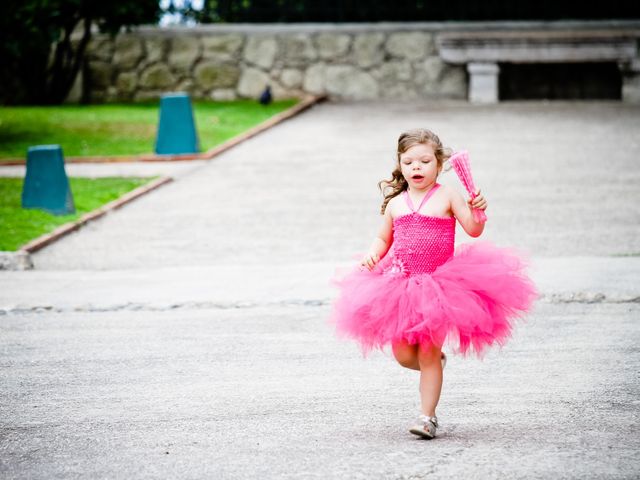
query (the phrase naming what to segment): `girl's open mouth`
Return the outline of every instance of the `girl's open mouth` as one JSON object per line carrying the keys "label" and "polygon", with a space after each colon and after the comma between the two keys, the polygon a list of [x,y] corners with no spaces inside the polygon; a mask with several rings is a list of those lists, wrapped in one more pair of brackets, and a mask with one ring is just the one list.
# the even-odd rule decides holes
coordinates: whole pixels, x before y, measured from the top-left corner
{"label": "girl's open mouth", "polygon": [[418,181],[423,179],[425,177],[420,175],[419,175],[416,175],[412,176],[412,179],[417,180],[418,180]]}

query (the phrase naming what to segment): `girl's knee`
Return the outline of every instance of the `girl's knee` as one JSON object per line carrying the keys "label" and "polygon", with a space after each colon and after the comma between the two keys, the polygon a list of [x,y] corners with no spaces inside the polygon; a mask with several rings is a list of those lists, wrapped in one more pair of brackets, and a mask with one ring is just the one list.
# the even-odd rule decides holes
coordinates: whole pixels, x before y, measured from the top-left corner
{"label": "girl's knee", "polygon": [[424,345],[419,347],[418,354],[418,360],[419,364],[423,366],[438,362],[439,364],[441,361],[441,348],[435,345]]}
{"label": "girl's knee", "polygon": [[418,358],[418,349],[416,345],[409,345],[401,343],[393,344],[393,352],[394,356],[399,364],[404,367],[412,369],[419,369]]}

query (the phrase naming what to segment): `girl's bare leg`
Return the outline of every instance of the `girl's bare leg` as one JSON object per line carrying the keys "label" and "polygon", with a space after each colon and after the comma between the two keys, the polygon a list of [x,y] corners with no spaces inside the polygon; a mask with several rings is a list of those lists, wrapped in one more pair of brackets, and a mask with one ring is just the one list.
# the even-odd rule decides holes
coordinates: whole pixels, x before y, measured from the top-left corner
{"label": "girl's bare leg", "polygon": [[418,350],[418,361],[420,369],[420,390],[422,413],[429,416],[436,416],[435,410],[440,397],[442,386],[443,377],[441,359],[441,348],[432,345],[427,347],[420,347]]}
{"label": "girl's bare leg", "polygon": [[422,412],[427,415],[431,416],[435,416],[435,410],[439,401],[442,385],[442,353],[440,348],[436,346],[424,347],[417,345],[410,345],[404,342],[393,343],[393,352],[396,359],[402,366],[415,370],[420,371],[420,391]]}

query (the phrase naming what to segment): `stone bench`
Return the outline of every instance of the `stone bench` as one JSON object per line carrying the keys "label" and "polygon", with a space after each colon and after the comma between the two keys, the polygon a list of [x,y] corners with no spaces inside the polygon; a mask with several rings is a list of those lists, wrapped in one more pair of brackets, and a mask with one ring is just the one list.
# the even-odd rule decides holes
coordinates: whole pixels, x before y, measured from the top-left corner
{"label": "stone bench", "polygon": [[616,63],[622,74],[622,100],[631,103],[640,103],[640,59],[638,55],[638,44],[640,37],[640,29],[611,30],[533,30],[525,31],[503,30],[485,31],[443,32],[439,34],[437,39],[440,57],[446,62],[454,64],[466,64],[469,75],[469,84],[468,97],[471,102],[482,103],[494,103],[499,101],[498,84],[501,63],[529,64],[536,63],[570,63],[607,62]]}

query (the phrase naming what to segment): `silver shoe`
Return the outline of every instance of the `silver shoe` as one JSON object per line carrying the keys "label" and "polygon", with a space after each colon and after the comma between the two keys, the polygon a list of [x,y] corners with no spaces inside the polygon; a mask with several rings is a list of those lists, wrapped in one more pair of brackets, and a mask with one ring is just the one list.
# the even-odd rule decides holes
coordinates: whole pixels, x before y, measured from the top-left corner
{"label": "silver shoe", "polygon": [[418,420],[419,424],[409,429],[410,433],[417,435],[423,438],[432,439],[436,436],[436,430],[438,427],[438,421],[436,416],[431,417],[426,415],[420,415]]}

